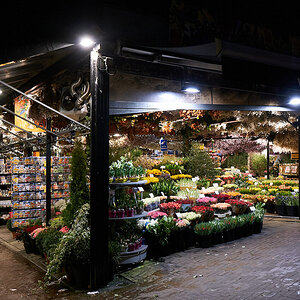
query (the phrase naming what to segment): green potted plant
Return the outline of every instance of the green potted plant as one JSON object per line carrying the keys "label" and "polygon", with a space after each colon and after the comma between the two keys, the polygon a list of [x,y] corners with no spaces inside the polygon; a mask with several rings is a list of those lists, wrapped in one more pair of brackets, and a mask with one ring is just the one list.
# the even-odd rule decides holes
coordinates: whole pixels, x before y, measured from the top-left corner
{"label": "green potted plant", "polygon": [[170,199],[170,196],[174,195],[178,192],[179,188],[175,183],[173,180],[164,179],[159,182],[152,184],[151,188],[154,195],[157,196],[162,196],[162,192],[166,197],[167,195],[167,201],[171,200]]}
{"label": "green potted plant", "polygon": [[54,275],[59,273],[64,269],[70,282],[75,285],[77,289],[86,289],[88,286],[90,275],[90,240],[89,217],[89,213],[90,205],[87,203],[82,206],[77,213],[72,227],[64,236],[64,238],[60,239],[50,258],[49,264],[47,266],[47,271],[44,279],[48,281],[52,279]]}
{"label": "green potted plant", "polygon": [[20,236],[20,232],[18,228],[17,227],[13,227],[12,224],[12,220],[10,217],[7,221],[6,225],[8,230],[12,233],[13,238],[15,239],[19,238],[17,237]]}
{"label": "green potted plant", "polygon": [[210,222],[212,225],[212,237],[211,235],[212,243],[214,244],[218,244],[223,243],[223,237],[224,223],[219,221],[220,220],[214,220]]}
{"label": "green potted plant", "polygon": [[72,153],[71,164],[71,172],[70,195],[70,199],[66,207],[62,212],[62,216],[65,224],[70,228],[75,217],[76,212],[82,207],[82,205],[89,202],[89,190],[87,182],[87,158],[85,153],[79,141],[76,141],[74,149]]}
{"label": "green potted plant", "polygon": [[253,229],[253,233],[256,234],[260,233],[262,229],[263,224],[264,212],[265,212],[264,209],[265,204],[263,203],[257,203],[255,207],[254,218]]}
{"label": "green potted plant", "polygon": [[170,242],[170,237],[172,230],[176,225],[172,217],[167,217],[165,216],[157,220],[156,224],[147,225],[145,233],[146,243],[148,246],[147,252],[149,257],[157,257],[169,255],[171,251]]}
{"label": "green potted plant", "polygon": [[287,214],[289,216],[298,216],[298,213],[299,199],[298,195],[292,195],[288,197],[287,197],[285,202],[286,206]]}
{"label": "green potted plant", "polygon": [[194,228],[194,229],[196,236],[196,247],[207,248],[211,246],[212,245],[211,236],[211,235],[213,231],[213,226],[211,222],[200,222],[202,223],[198,223]]}
{"label": "green potted plant", "polygon": [[291,192],[285,191],[278,191],[275,197],[275,201],[277,210],[277,212],[279,215],[286,216],[287,214],[286,203],[285,205],[286,198],[290,196],[291,194]]}
{"label": "green potted plant", "polygon": [[235,229],[237,225],[237,222],[236,217],[228,217],[221,220],[219,221],[222,221],[224,225],[223,238],[224,236],[224,242],[229,242],[234,240],[235,238]]}
{"label": "green potted plant", "polygon": [[54,228],[49,227],[38,234],[36,238],[36,243],[38,247],[41,254],[43,254],[43,255],[47,262],[48,262],[51,256],[58,244],[63,235],[64,234],[60,231]]}

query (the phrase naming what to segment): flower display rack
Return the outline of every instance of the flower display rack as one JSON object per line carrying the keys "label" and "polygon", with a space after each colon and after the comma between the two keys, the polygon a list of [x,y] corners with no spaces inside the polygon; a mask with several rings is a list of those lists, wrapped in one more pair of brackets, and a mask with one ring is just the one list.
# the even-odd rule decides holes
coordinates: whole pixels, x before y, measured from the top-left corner
{"label": "flower display rack", "polygon": [[6,159],[6,160],[2,158],[1,160],[0,158],[0,224],[5,223],[8,217],[11,210],[11,189],[12,191],[11,182],[11,163],[10,159]]}
{"label": "flower display rack", "polygon": [[[130,251],[122,251],[120,254],[120,265],[136,264],[142,261],[146,258],[147,254],[147,250],[148,246],[141,243],[138,248]],[[148,182],[145,180],[133,182],[128,181],[123,183],[118,183],[116,182],[110,183],[111,197],[109,200],[113,204],[115,200],[115,193],[116,189],[128,187],[133,187],[134,198],[137,199],[137,192],[140,191],[142,196],[143,188],[140,187]],[[131,216],[127,216],[125,215],[121,217],[116,216],[114,217],[109,217],[109,221],[121,221],[132,220],[142,218],[147,216],[147,212],[143,212],[140,214],[134,214]],[[113,231],[115,231],[116,225],[112,225]],[[112,222],[115,223],[117,222]]]}
{"label": "flower display rack", "polygon": [[[26,157],[22,158],[14,157],[12,160],[12,171],[11,175],[12,185],[12,192],[11,196],[12,204],[12,226],[17,227],[29,224],[29,221],[32,220],[45,217],[46,197],[46,166],[46,157]],[[52,204],[59,200],[69,196],[69,184],[68,177],[70,172],[69,157],[52,157],[51,162],[52,167],[51,176],[51,200]]]}

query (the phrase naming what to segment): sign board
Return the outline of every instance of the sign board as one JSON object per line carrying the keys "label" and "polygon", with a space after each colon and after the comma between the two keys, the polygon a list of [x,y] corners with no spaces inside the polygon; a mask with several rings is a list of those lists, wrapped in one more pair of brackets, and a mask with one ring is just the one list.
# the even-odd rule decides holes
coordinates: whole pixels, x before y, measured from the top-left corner
{"label": "sign board", "polygon": [[299,158],[299,153],[291,153],[291,160],[298,160]]}
{"label": "sign board", "polygon": [[[16,98],[15,99],[14,104],[14,108],[16,116],[15,115],[15,125],[27,131],[32,132],[43,132],[45,131],[36,126],[18,117],[17,116],[18,115],[26,119],[29,119],[29,111],[31,104],[30,100],[26,98],[20,96]],[[14,129],[17,131],[21,131],[21,129],[17,128]],[[35,123],[38,125],[37,121]],[[32,121],[33,123],[33,120],[29,120]]]}
{"label": "sign board", "polygon": [[279,173],[283,175],[296,176],[297,176],[299,171],[298,167],[298,163],[292,163],[288,164],[283,164],[279,165]]}
{"label": "sign board", "polygon": [[162,138],[160,140],[160,145],[161,151],[167,151],[168,150],[167,145],[167,140]]}

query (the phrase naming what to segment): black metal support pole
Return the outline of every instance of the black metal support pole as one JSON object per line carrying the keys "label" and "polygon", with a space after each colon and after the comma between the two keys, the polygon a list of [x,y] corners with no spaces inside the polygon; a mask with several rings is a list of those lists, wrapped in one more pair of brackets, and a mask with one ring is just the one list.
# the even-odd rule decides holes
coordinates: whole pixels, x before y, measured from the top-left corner
{"label": "black metal support pole", "polygon": [[267,179],[270,179],[270,146],[269,139],[267,139]]}
{"label": "black metal support pole", "polygon": [[298,200],[299,200],[298,205],[298,215],[300,220],[300,117],[299,115],[297,120],[298,126],[297,125],[298,136],[298,181],[299,179],[298,191],[299,195]]}
{"label": "black metal support pole", "polygon": [[[46,136],[46,223],[47,227],[49,225],[49,221],[51,218],[51,134],[47,131]],[[51,128],[51,118],[47,118],[46,121],[46,127],[50,132]]]}
{"label": "black metal support pole", "polygon": [[91,253],[91,289],[94,290],[107,285],[109,280],[108,243],[108,205],[109,191],[108,187],[109,183],[109,102],[109,76],[105,69],[105,65],[99,51],[101,46],[97,45],[91,52],[90,69],[91,93],[92,97],[91,114],[91,156],[90,179],[90,203],[91,239],[90,243]]}

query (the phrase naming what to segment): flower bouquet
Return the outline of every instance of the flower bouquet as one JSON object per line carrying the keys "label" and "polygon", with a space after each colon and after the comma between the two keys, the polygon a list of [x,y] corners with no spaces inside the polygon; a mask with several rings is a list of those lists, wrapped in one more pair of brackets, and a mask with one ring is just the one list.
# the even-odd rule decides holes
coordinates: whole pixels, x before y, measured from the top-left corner
{"label": "flower bouquet", "polygon": [[216,203],[209,206],[214,210],[215,217],[216,215],[219,218],[223,218],[231,214],[230,210],[231,206],[231,204],[227,203]]}
{"label": "flower bouquet", "polygon": [[178,212],[180,210],[181,204],[176,202],[169,202],[167,203],[161,203],[160,205],[160,209],[161,211],[166,213],[170,216],[173,216],[175,212]]}
{"label": "flower bouquet", "polygon": [[212,204],[217,203],[217,199],[213,197],[205,197],[197,199],[197,204],[201,206],[201,205],[204,206],[210,206]]}
{"label": "flower bouquet", "polygon": [[201,221],[203,222],[207,222],[214,219],[214,213],[213,209],[208,206],[194,206],[193,208],[192,206],[192,211],[193,211],[201,215]]}
{"label": "flower bouquet", "polygon": [[246,202],[242,200],[230,199],[226,200],[225,199],[225,203],[227,203],[231,205],[232,207],[232,211],[234,215],[237,215],[245,213],[249,208],[249,207],[248,203],[250,203],[250,202]]}
{"label": "flower bouquet", "polygon": [[167,216],[168,216],[166,213],[158,211],[154,211],[152,212],[148,212],[147,216],[153,219],[156,219],[160,217]]}
{"label": "flower bouquet", "polygon": [[197,239],[196,246],[204,248],[210,247],[212,243],[211,242],[211,236],[213,229],[212,223],[211,225],[210,222],[201,222],[194,227],[195,235],[196,233]]}

